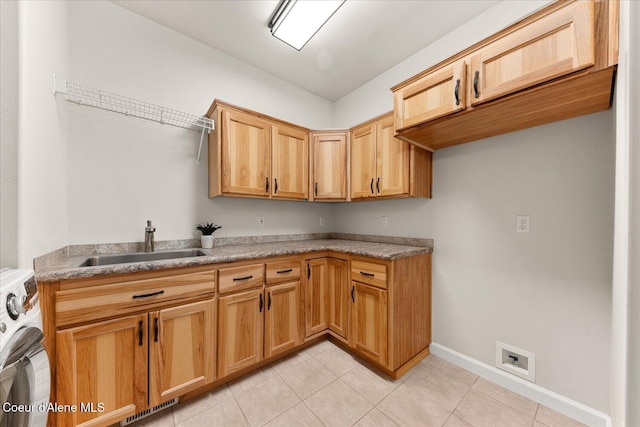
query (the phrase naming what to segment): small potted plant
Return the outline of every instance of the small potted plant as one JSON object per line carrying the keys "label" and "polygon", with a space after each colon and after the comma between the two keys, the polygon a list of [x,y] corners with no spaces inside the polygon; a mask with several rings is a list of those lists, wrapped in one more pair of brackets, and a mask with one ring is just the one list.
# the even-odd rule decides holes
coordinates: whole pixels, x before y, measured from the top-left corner
{"label": "small potted plant", "polygon": [[201,231],[202,234],[201,239],[201,244],[202,248],[207,249],[213,248],[214,242],[212,234],[217,230],[223,227],[210,223],[206,223],[204,224],[198,224],[196,227],[197,230]]}

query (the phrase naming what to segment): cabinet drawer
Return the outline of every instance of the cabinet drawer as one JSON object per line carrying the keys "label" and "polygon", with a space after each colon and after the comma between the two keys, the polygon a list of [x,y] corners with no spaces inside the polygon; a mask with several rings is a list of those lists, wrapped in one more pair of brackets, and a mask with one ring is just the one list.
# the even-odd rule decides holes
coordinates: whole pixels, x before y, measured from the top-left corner
{"label": "cabinet drawer", "polygon": [[387,265],[361,260],[352,260],[351,265],[351,276],[352,280],[368,284],[385,289],[387,288]]}
{"label": "cabinet drawer", "polygon": [[58,327],[128,314],[146,307],[156,307],[162,304],[215,293],[215,270],[206,272],[185,274],[140,280],[129,281],[111,284],[66,290],[56,292],[55,312],[56,323]]}
{"label": "cabinet drawer", "polygon": [[299,260],[289,260],[291,261],[286,261],[267,263],[266,266],[266,283],[271,284],[297,280],[300,278],[300,266],[301,264]]}
{"label": "cabinet drawer", "polygon": [[246,266],[221,269],[219,271],[219,290],[220,294],[233,292],[262,286],[264,282],[264,264],[255,264]]}

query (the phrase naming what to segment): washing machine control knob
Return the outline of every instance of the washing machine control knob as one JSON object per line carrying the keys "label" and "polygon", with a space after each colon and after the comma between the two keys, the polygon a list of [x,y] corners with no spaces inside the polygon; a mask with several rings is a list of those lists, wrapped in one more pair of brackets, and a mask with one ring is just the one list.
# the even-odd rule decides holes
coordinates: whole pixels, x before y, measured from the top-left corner
{"label": "washing machine control knob", "polygon": [[6,305],[9,316],[14,320],[16,320],[20,314],[26,313],[26,309],[24,308],[24,304],[27,298],[24,294],[21,298],[11,293],[10,293],[7,297]]}

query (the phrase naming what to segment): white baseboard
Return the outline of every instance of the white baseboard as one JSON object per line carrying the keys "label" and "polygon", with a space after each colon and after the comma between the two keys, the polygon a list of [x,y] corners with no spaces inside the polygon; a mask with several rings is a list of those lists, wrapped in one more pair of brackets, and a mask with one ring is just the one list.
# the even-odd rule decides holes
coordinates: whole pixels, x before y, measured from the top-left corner
{"label": "white baseboard", "polygon": [[517,377],[444,346],[436,343],[431,343],[430,350],[432,354],[478,375],[503,387],[541,404],[551,409],[591,427],[611,427],[612,421],[609,415],[530,382]]}

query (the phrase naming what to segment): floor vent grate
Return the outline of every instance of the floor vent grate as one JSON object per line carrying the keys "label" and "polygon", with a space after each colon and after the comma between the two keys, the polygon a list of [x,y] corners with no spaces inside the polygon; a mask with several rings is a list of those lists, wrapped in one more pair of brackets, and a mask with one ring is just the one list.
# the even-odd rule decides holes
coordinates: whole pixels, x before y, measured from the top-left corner
{"label": "floor vent grate", "polygon": [[174,405],[178,403],[178,397],[168,401],[160,404],[152,408],[148,409],[129,417],[124,420],[120,422],[120,426],[123,427],[131,424],[141,419],[145,418],[162,410],[166,408]]}

